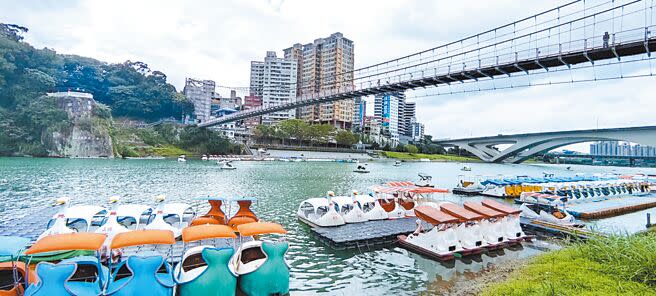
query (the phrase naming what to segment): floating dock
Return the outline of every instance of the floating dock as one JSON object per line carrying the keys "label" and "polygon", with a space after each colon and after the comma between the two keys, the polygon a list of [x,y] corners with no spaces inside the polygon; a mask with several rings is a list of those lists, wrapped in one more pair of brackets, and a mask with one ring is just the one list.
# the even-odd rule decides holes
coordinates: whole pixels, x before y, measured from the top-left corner
{"label": "floating dock", "polygon": [[568,204],[566,210],[574,216],[574,217],[582,219],[596,219],[621,215],[622,214],[638,211],[649,208],[656,207],[656,197],[650,196],[630,196],[592,202],[589,202],[577,204]]}
{"label": "floating dock", "polygon": [[[376,246],[395,244],[398,240],[397,235],[406,235],[413,232],[417,229],[416,218],[412,217],[409,218],[402,218],[391,220],[383,220],[369,221],[361,223],[347,224],[334,227],[314,227],[310,229],[320,240],[332,248],[337,250],[370,248]],[[423,229],[430,229],[431,225],[425,224]]]}
{"label": "floating dock", "polygon": [[580,228],[568,226],[560,225],[552,223],[524,218],[520,218],[520,223],[524,232],[538,233],[542,233],[563,238],[567,237],[585,240],[593,236],[598,236],[603,234],[596,233],[584,228]]}

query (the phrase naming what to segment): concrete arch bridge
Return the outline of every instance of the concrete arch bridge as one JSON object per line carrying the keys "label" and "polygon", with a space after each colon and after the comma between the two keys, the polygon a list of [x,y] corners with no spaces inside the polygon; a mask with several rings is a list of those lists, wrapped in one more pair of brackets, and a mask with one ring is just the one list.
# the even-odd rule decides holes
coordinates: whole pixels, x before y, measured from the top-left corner
{"label": "concrete arch bridge", "polygon": [[[597,141],[625,141],[656,147],[656,126],[635,127],[581,130],[505,135],[459,139],[438,140],[433,143],[448,147],[457,147],[465,150],[475,155],[485,162],[508,163],[520,163],[536,155],[561,147],[584,142]],[[495,146],[504,144],[509,146],[501,151]]]}

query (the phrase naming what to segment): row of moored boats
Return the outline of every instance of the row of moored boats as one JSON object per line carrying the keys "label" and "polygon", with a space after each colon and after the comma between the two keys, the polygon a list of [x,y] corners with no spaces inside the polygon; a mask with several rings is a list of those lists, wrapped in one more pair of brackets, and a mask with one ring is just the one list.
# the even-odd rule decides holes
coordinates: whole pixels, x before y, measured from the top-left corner
{"label": "row of moored boats", "polygon": [[[289,268],[284,258],[289,247],[288,243],[274,238],[287,232],[280,224],[260,221],[250,209],[254,198],[201,198],[210,204],[207,214],[197,215],[192,206],[182,203],[167,203],[159,196],[156,206],[119,204],[118,198],[111,198],[112,206],[110,210],[91,205],[68,205],[68,200],[58,199],[61,209],[50,221],[46,230],[32,246],[28,238],[0,236],[0,257],[5,263],[0,264],[1,286],[0,295],[233,295],[240,293],[247,295],[283,295],[289,293]],[[173,255],[174,245],[182,243],[182,253]],[[230,213],[234,203],[238,210],[229,217],[225,213]]]}
{"label": "row of moored boats", "polygon": [[[419,253],[441,260],[448,260],[458,256],[480,253],[488,249],[496,249],[519,243],[530,238],[521,229],[519,218],[520,210],[491,200],[480,202],[466,202],[463,207],[450,202],[438,201],[431,196],[436,193],[449,192],[444,189],[435,188],[425,183],[419,184],[403,181],[396,181],[373,187],[370,194],[362,195],[355,191],[348,195],[339,196],[330,191],[325,197],[307,199],[300,204],[297,215],[300,220],[314,227],[334,227],[352,223],[363,223],[368,221],[391,220],[406,218],[417,218],[417,229],[410,235],[397,237],[402,246]],[[430,176],[422,175],[422,181],[430,180]]]}

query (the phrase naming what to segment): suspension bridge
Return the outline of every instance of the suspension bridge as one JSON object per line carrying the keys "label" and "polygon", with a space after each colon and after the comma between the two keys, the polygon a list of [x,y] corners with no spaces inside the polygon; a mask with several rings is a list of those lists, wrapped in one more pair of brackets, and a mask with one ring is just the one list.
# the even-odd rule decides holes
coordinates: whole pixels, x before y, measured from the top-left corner
{"label": "suspension bridge", "polygon": [[[651,64],[649,73],[631,74],[635,76],[653,76],[651,69],[652,52],[656,50],[654,0],[631,0],[585,1],[574,1],[514,22],[490,30],[433,48],[351,71],[337,74],[335,82],[320,91],[299,96],[292,102],[245,110],[197,124],[202,128],[236,121],[252,117],[321,103],[379,94],[395,91],[445,87],[470,83],[495,82],[505,78],[553,73],[591,67],[601,67],[646,60]],[[632,76],[619,73],[612,78],[627,78]],[[296,88],[296,84],[278,86],[285,88]]]}

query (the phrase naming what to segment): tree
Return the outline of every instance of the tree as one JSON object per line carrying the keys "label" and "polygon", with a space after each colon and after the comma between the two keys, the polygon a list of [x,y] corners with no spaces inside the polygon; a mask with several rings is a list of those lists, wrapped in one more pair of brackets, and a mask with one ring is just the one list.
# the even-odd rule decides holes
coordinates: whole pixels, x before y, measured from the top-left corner
{"label": "tree", "polygon": [[268,140],[274,137],[275,131],[275,127],[261,124],[256,126],[254,130],[254,137],[260,140]]}
{"label": "tree", "polygon": [[349,147],[358,142],[357,136],[350,131],[348,130],[339,130],[335,136],[335,141],[339,144],[345,146],[349,146]]}
{"label": "tree", "polygon": [[416,145],[408,144],[404,146],[404,149],[409,153],[417,153],[419,150]]}
{"label": "tree", "polygon": [[22,41],[24,37],[23,38],[22,34],[28,32],[28,28],[13,24],[8,24],[0,23],[0,35],[2,35],[12,40],[17,42]]}
{"label": "tree", "polygon": [[335,128],[333,125],[327,124],[322,124],[320,125],[313,125],[314,128],[315,126],[317,136],[320,143],[324,143],[328,142],[328,138],[335,132]]}
{"label": "tree", "polygon": [[297,119],[288,119],[282,121],[278,123],[278,127],[286,137],[290,137],[298,139],[298,144],[300,145],[307,135],[307,129],[308,124],[305,121]]}

